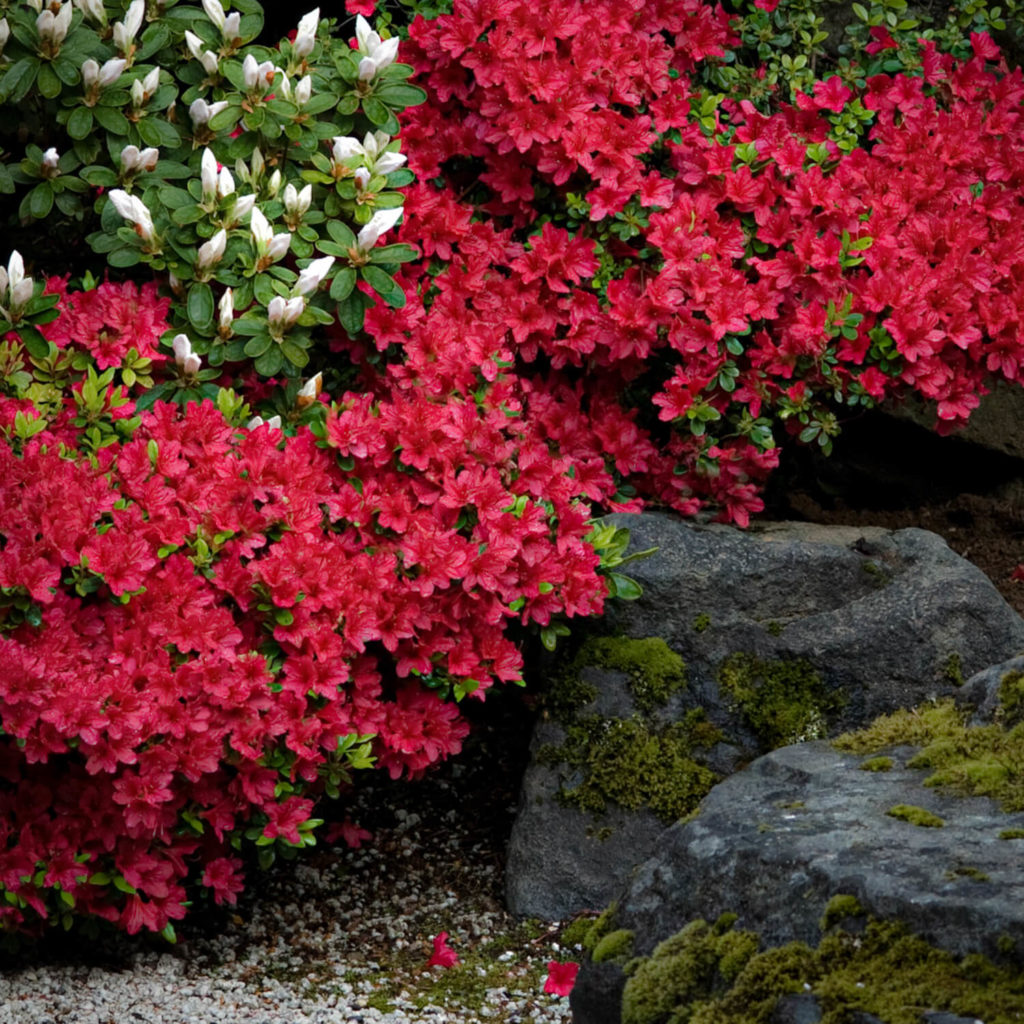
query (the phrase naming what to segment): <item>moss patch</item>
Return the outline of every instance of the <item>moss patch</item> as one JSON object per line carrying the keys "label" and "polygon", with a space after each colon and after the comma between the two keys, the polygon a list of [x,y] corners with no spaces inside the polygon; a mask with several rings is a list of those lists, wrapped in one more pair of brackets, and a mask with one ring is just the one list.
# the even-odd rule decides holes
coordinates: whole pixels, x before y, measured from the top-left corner
{"label": "moss patch", "polygon": [[[679,721],[668,723],[654,721],[654,712],[687,684],[685,662],[660,639],[619,637],[594,637],[585,642],[557,676],[544,700],[547,711],[563,725],[567,736],[561,744],[542,747],[536,758],[541,764],[568,766],[571,777],[558,793],[561,802],[594,813],[604,813],[611,802],[632,810],[647,807],[667,823],[689,815],[719,777],[692,757],[695,749],[711,747],[722,737],[717,729],[707,722],[702,711],[692,711]],[[589,666],[625,672],[637,711],[631,718],[611,718],[583,712],[597,695],[594,686],[581,681],[580,673]]]}
{"label": "moss patch", "polygon": [[905,804],[900,804],[892,806],[886,811],[886,815],[919,827],[929,827],[934,828],[943,827],[945,823],[942,818],[927,810],[918,806]]}
{"label": "moss patch", "polygon": [[648,807],[665,822],[675,821],[691,813],[717,780],[717,776],[690,756],[696,747],[713,745],[719,737],[718,731],[705,720],[701,710],[689,713],[682,721],[658,727],[639,719],[607,719],[594,716],[584,717],[568,727],[565,742],[560,746],[547,746],[538,751],[537,762],[551,765],[564,764],[579,771],[583,781],[562,787],[558,797],[564,804],[597,813],[604,813],[611,802],[633,810]]}
{"label": "moss patch", "polygon": [[618,902],[612,902],[596,919],[589,923],[589,926],[581,941],[584,949],[588,952],[592,952],[602,939],[612,931],[611,925],[618,909]]}
{"label": "moss patch", "polygon": [[851,913],[825,914],[829,926],[816,949],[799,942],[759,951],[759,937],[751,931],[733,931],[730,924],[696,921],[656,948],[650,957],[630,963],[622,1006],[624,1024],[769,1024],[780,1000],[789,994],[810,991],[822,1008],[822,1024],[846,1024],[856,1012],[872,1014],[891,1024],[918,1024],[929,1009],[985,1020],[992,1023],[1024,1019],[1024,977],[1019,970],[998,967],[977,954],[960,960],[910,934],[902,924],[866,918],[853,932],[842,927]]}
{"label": "moss patch", "polygon": [[860,769],[865,771],[876,772],[887,772],[891,770],[894,764],[892,757],[882,756],[875,756],[867,759],[860,764]]}
{"label": "moss patch", "polygon": [[999,840],[1009,840],[1024,839],[1024,828],[1014,828],[1003,830],[999,833]]}
{"label": "moss patch", "polygon": [[612,962],[624,965],[633,955],[634,932],[624,929],[620,929],[607,933],[594,947],[590,956],[595,963]]}
{"label": "moss patch", "polygon": [[695,632],[702,633],[708,629],[711,624],[711,617],[706,613],[700,613],[695,618],[693,622],[693,628]]}
{"label": "moss patch", "polygon": [[[833,743],[839,750],[861,754],[870,754],[891,746],[906,744],[922,748],[908,763],[908,767],[931,769],[924,785],[942,787],[966,795],[990,796],[1009,812],[1024,810],[1024,721],[1007,728],[1000,723],[972,727],[966,723],[970,712],[957,708],[951,698],[911,710],[903,710],[882,716],[865,729],[838,737]],[[1004,718],[1015,707],[1008,712],[1001,706]]]}
{"label": "moss patch", "polygon": [[749,654],[737,653],[726,659],[719,668],[718,683],[742,714],[768,750],[798,742],[819,738],[827,734],[829,720],[843,703],[840,695],[827,688],[811,664],[804,660],[763,661]]}
{"label": "moss patch", "polygon": [[1024,721],[1024,672],[1018,671],[1012,671],[1003,675],[998,691],[999,717],[999,722],[1010,729]]}

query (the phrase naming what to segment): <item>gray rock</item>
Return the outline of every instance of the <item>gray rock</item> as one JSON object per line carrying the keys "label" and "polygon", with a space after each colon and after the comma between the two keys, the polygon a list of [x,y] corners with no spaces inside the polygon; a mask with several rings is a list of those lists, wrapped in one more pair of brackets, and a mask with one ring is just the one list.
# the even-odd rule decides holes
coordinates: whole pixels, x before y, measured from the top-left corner
{"label": "gray rock", "polygon": [[822,1012],[819,1002],[813,994],[807,993],[800,993],[782,997],[772,1012],[771,1024],[819,1024],[822,1018]]}
{"label": "gray rock", "polygon": [[[638,868],[620,903],[612,927],[633,930],[637,955],[645,955],[693,919],[714,920],[724,912],[738,913],[737,927],[755,930],[769,947],[796,940],[817,944],[820,919],[831,896],[840,893],[853,895],[870,915],[903,921],[920,937],[959,956],[978,951],[999,958],[1009,937],[1024,951],[1024,880],[1017,844],[997,839],[1003,829],[1024,826],[1024,814],[1006,814],[987,798],[962,798],[922,786],[924,772],[901,767],[911,749],[897,748],[894,769],[884,773],[859,770],[863,757],[839,754],[828,743],[816,742],[777,749],[716,786],[705,799],[697,819],[665,830],[654,856]],[[619,1005],[624,977],[610,964],[602,964],[600,973],[587,963],[576,981],[580,1008],[595,1004],[595,990],[606,1005]],[[896,803],[922,807],[944,819],[942,828],[921,827],[886,815]],[[573,1003],[575,1024],[613,1024],[617,1016],[591,1016]]]}
{"label": "gray rock", "polygon": [[1000,690],[1006,677],[1011,674],[1024,674],[1024,656],[1017,656],[978,672],[967,681],[957,697],[958,703],[971,707],[974,713],[970,722],[977,725],[986,724],[1004,717],[1000,710]]}
{"label": "gray rock", "polygon": [[[678,719],[690,709],[701,708],[725,736],[725,743],[693,755],[721,778],[768,748],[716,681],[723,661],[739,652],[768,663],[808,663],[818,674],[835,709],[811,723],[804,738],[813,738],[868,724],[877,714],[956,692],[961,677],[1024,650],[1024,622],[1005,602],[981,571],[954,553],[937,535],[918,530],[830,527],[795,523],[763,524],[744,531],[720,525],[698,525],[663,513],[611,516],[611,521],[632,531],[631,551],[657,547],[658,554],[625,567],[645,590],[639,602],[612,602],[606,628],[635,638],[660,637],[687,662],[689,685],[653,717],[660,721]],[[558,768],[533,763],[525,774],[521,803],[508,850],[507,903],[512,912],[553,920],[609,903],[636,865],[652,853],[662,825],[651,813],[612,808],[602,817],[559,805],[556,794],[573,780]],[[637,711],[620,672],[584,668],[599,697],[586,711],[626,719]],[[557,727],[545,722],[533,746],[561,742]]]}

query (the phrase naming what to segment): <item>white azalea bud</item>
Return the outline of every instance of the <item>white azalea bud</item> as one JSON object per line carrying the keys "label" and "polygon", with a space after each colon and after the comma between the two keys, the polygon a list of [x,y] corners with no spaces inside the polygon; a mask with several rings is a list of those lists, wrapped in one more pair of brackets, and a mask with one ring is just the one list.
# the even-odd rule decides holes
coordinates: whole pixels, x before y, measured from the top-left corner
{"label": "white azalea bud", "polygon": [[86,90],[97,87],[99,83],[99,65],[93,58],[89,58],[82,62],[80,70],[82,77],[83,85]]}
{"label": "white azalea bud", "polygon": [[204,11],[209,19],[219,30],[223,30],[225,23],[225,14],[222,6],[219,0],[202,0],[202,4]]}
{"label": "white azalea bud", "polygon": [[251,214],[250,225],[251,234],[257,250],[257,252],[266,252],[266,247],[270,241],[272,234],[269,223],[263,213],[258,207],[254,207]]}
{"label": "white azalea bud", "polygon": [[288,253],[291,243],[291,235],[288,231],[274,235],[269,244],[267,250],[267,257],[272,261],[276,261],[282,258]]}
{"label": "white azalea bud", "polygon": [[78,6],[82,11],[85,19],[94,23],[99,27],[103,27],[107,25],[107,15],[102,0],[78,0]]}
{"label": "white azalea bud", "polygon": [[44,176],[50,177],[56,176],[59,170],[58,166],[59,156],[57,149],[52,146],[44,152],[41,167]]}
{"label": "white azalea bud", "polygon": [[9,26],[5,17],[0,20],[0,52],[1,54],[9,38],[10,32]]}
{"label": "white azalea bud", "polygon": [[251,156],[251,178],[254,182],[258,182],[265,170],[265,161],[262,153],[259,147],[255,147]]}
{"label": "white azalea bud", "polygon": [[9,305],[11,314],[18,314],[32,296],[34,289],[32,279],[25,276],[23,259],[17,250],[13,250],[9,258],[8,266],[6,271],[0,270],[0,294],[6,297],[9,289]]}
{"label": "white azalea bud", "polygon": [[218,303],[218,333],[223,338],[231,337],[232,329],[234,315],[233,298],[233,290],[229,287],[225,291]]}
{"label": "white azalea bud", "polygon": [[280,169],[276,169],[270,177],[267,183],[266,188],[267,193],[270,198],[274,198],[279,193],[282,178]]}
{"label": "white azalea bud", "polygon": [[236,45],[240,40],[240,12],[231,12],[226,17],[221,32],[224,42],[231,46]]}
{"label": "white azalea bud", "polygon": [[358,79],[363,82],[368,82],[372,80],[377,73],[378,69],[377,65],[373,58],[365,57],[360,60],[358,67]]}
{"label": "white azalea bud", "polygon": [[354,178],[356,186],[359,191],[365,191],[369,183],[371,177],[370,172],[366,167],[360,167],[355,171]]}
{"label": "white azalea bud", "polygon": [[295,324],[304,311],[305,305],[305,300],[301,295],[287,300],[280,296],[274,296],[268,305],[268,326],[273,337],[279,338]]}
{"label": "white azalea bud", "polygon": [[145,0],[133,0],[123,19],[123,25],[130,38],[134,39],[142,25],[145,9]]}
{"label": "white azalea bud", "polygon": [[232,212],[233,225],[247,218],[252,213],[256,199],[256,194],[250,194],[236,199]]}
{"label": "white azalea bud", "polygon": [[320,8],[316,8],[305,15],[299,22],[295,40],[292,45],[292,52],[296,57],[303,58],[309,55],[315,45],[316,35],[319,25]]}
{"label": "white azalea bud", "polygon": [[366,225],[362,227],[357,236],[356,247],[360,253],[365,254],[373,247],[384,233],[393,228],[402,215],[403,207],[396,207],[377,211]]}
{"label": "white azalea bud", "polygon": [[306,381],[297,394],[296,399],[296,405],[299,410],[307,408],[315,402],[321,391],[322,387],[322,373],[318,372],[315,376]]}
{"label": "white azalea bud", "polygon": [[220,229],[215,235],[199,247],[196,264],[198,270],[205,271],[211,268],[223,258],[226,246],[226,233],[225,229]]}
{"label": "white azalea bud", "polygon": [[142,81],[143,92],[145,101],[149,100],[159,87],[159,78],[160,68],[153,68],[145,77]]}
{"label": "white azalea bud", "polygon": [[130,175],[143,171],[155,171],[159,156],[159,151],[154,147],[149,147],[141,151],[136,146],[129,144],[123,148],[120,157],[122,173],[126,175]]}
{"label": "white azalea bud", "polygon": [[64,2],[56,14],[49,8],[43,9],[36,19],[36,28],[41,42],[50,53],[56,53],[67,34],[73,12],[71,2]]}
{"label": "white azalea bud", "polygon": [[102,89],[114,84],[122,74],[127,64],[123,58],[111,58],[104,63],[99,71],[99,84]]}
{"label": "white azalea bud", "polygon": [[368,54],[376,50],[381,45],[381,38],[372,28],[363,15],[357,15],[355,27],[359,53]]}
{"label": "white azalea bud", "polygon": [[118,213],[126,219],[132,221],[135,225],[137,233],[146,241],[152,241],[154,237],[154,226],[149,211],[140,199],[119,189],[113,189],[109,194],[110,199]]}
{"label": "white azalea bud", "polygon": [[306,295],[315,291],[320,285],[334,262],[334,256],[326,256],[312,261],[300,271],[299,277],[293,288],[293,295]]}
{"label": "white azalea bud", "polygon": [[182,369],[185,375],[190,376],[196,375],[201,370],[201,358],[196,354],[191,352],[184,360],[182,364]]}
{"label": "white azalea bud", "polygon": [[189,30],[185,30],[184,39],[190,54],[196,59],[200,59],[203,49],[203,42],[199,37]]}
{"label": "white azalea bud", "polygon": [[246,429],[253,430],[264,425],[272,429],[281,429],[281,419],[280,415],[275,415],[264,421],[262,417],[257,415],[251,418],[246,424]]}
{"label": "white azalea bud", "polygon": [[386,175],[399,168],[405,164],[407,158],[404,154],[396,153],[384,153],[374,161],[373,168],[374,173],[380,175]]}
{"label": "white azalea bud", "polygon": [[27,5],[30,7],[38,14],[42,11],[42,0],[26,0]]}
{"label": "white azalea bud", "polygon": [[133,108],[138,109],[144,105],[146,98],[143,84],[141,80],[135,79],[131,84],[130,95]]}
{"label": "white azalea bud", "polygon": [[172,347],[175,361],[178,366],[182,366],[186,358],[193,353],[189,338],[184,333],[179,333],[174,338],[172,342]]}
{"label": "white azalea bud", "polygon": [[364,156],[366,155],[362,145],[354,137],[334,137],[332,140],[332,162],[337,163],[349,159],[355,156]]}
{"label": "white azalea bud", "polygon": [[217,161],[210,148],[205,148],[201,160],[201,176],[202,202],[204,206],[211,206],[216,203],[217,197],[218,171]]}
{"label": "white azalea bud", "polygon": [[189,107],[189,114],[194,126],[198,128],[205,127],[211,118],[222,110],[227,109],[228,101],[219,101],[212,103],[207,103],[203,98],[196,98]]}
{"label": "white azalea bud", "polygon": [[230,172],[227,167],[222,167],[219,174],[217,184],[217,196],[222,199],[234,193],[235,189],[235,182]]}
{"label": "white azalea bud", "polygon": [[311,203],[312,187],[309,183],[298,192],[293,184],[289,183],[285,187],[283,199],[286,212],[289,216],[297,221],[307,212]]}
{"label": "white azalea bud", "polygon": [[243,61],[243,79],[245,88],[249,91],[253,91],[257,85],[259,66],[257,61],[251,54],[247,54]]}
{"label": "white azalea bud", "polygon": [[307,75],[301,79],[296,85],[294,92],[294,101],[299,108],[303,106],[311,99],[312,81],[311,76]]}

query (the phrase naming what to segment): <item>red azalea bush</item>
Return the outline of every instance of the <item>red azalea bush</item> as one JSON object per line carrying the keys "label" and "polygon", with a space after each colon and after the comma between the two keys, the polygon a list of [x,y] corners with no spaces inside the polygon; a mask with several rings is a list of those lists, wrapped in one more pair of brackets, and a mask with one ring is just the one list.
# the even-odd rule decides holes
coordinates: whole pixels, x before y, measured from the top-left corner
{"label": "red azalea bush", "polygon": [[[420,180],[407,191],[401,235],[423,255],[394,273],[405,299],[377,305],[364,281],[342,301],[360,314],[318,340],[311,369],[323,369],[336,401],[296,400],[297,382],[258,381],[244,362],[177,374],[177,406],[145,399],[167,360],[169,302],[151,285],[109,284],[78,293],[51,279],[48,297],[33,298],[33,359],[12,340],[2,346],[0,520],[0,830],[0,929],[27,930],[77,914],[108,919],[129,930],[167,930],[195,892],[233,902],[249,843],[267,853],[313,842],[315,803],[369,764],[415,775],[458,749],[466,729],[457,700],[519,677],[522,656],[509,635],[516,624],[558,631],[557,616],[593,615],[624,582],[609,575],[621,544],[591,523],[594,512],[661,504],[692,514],[705,505],[740,525],[762,507],[758,489],[778,460],[777,429],[828,448],[844,410],[911,393],[933,400],[943,429],[964,421],[993,378],[1019,379],[1024,288],[1024,84],[979,36],[974,57],[959,61],[923,43],[911,72],[826,77],[794,101],[711,87],[738,26],[720,7],[695,0],[560,0],[542,13],[521,0],[471,0],[433,21],[415,20],[403,49],[430,101],[404,114],[403,149]],[[285,427],[245,426],[249,404],[290,415]]]}
{"label": "red azalea bush", "polygon": [[[393,775],[418,773],[459,748],[467,728],[451,699],[520,677],[521,655],[504,633],[509,621],[547,623],[555,612],[587,615],[601,610],[606,588],[588,531],[587,483],[573,478],[570,459],[552,459],[533,426],[516,414],[520,391],[499,377],[466,397],[400,389],[348,394],[293,438],[265,424],[251,430],[235,428],[213,404],[155,405],[127,441],[102,445],[92,456],[75,451],[77,406],[72,397],[44,430],[0,449],[4,487],[0,493],[3,693],[0,753],[0,881],[9,897],[0,912],[8,929],[71,911],[110,919],[130,931],[159,930],[184,913],[186,879],[198,879],[220,903],[238,891],[241,840],[299,845],[312,839],[314,799],[374,760]],[[132,286],[105,285],[75,305],[116,313]],[[24,403],[3,399],[0,419],[9,432]]]}

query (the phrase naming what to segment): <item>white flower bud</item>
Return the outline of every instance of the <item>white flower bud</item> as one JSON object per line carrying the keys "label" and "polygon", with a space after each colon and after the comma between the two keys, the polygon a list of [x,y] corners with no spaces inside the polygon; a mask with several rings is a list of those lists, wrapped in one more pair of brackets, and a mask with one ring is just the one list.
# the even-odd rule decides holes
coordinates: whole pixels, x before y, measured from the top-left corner
{"label": "white flower bud", "polygon": [[296,84],[294,92],[294,101],[299,108],[303,106],[311,99],[312,81],[311,76],[307,75]]}
{"label": "white flower bud", "polygon": [[364,82],[369,82],[377,75],[378,68],[374,59],[369,57],[365,57],[360,60],[358,67],[358,80]]}
{"label": "white flower bud", "polygon": [[191,55],[196,59],[200,59],[203,49],[203,44],[202,39],[187,29],[184,34],[185,43]]}
{"label": "white flower bud", "polygon": [[407,158],[404,154],[396,153],[384,153],[373,163],[373,173],[380,175],[386,175],[399,168],[405,164]]}
{"label": "white flower bud", "polygon": [[251,214],[250,225],[251,234],[257,250],[257,252],[265,252],[266,248],[270,241],[272,234],[269,223],[263,213],[258,207],[254,207]]}
{"label": "white flower bud", "polygon": [[299,23],[295,39],[292,45],[292,53],[299,58],[304,58],[309,55],[315,45],[316,35],[319,25],[319,18],[320,10],[317,8],[303,16]]}
{"label": "white flower bud", "polygon": [[299,277],[293,288],[293,295],[307,295],[316,290],[320,285],[334,262],[334,256],[326,256],[312,261],[300,271]]}
{"label": "white flower bud", "polygon": [[273,261],[279,260],[288,253],[291,243],[291,235],[288,231],[274,235],[269,244],[267,250],[267,257]]}
{"label": "white flower bud", "polygon": [[141,200],[119,189],[114,189],[109,192],[110,199],[118,213],[124,218],[133,222],[139,235],[146,241],[152,241],[154,237],[154,228],[150,213]]}
{"label": "white flower bud", "polygon": [[143,84],[140,79],[136,79],[131,83],[130,94],[132,105],[136,110],[140,108],[145,104],[146,98]]}
{"label": "white flower bud", "polygon": [[293,326],[302,314],[305,307],[305,300],[301,295],[287,300],[280,296],[274,296],[268,305],[268,326],[273,336],[278,338]]}
{"label": "white flower bud", "polygon": [[206,126],[210,119],[228,106],[228,101],[219,101],[212,103],[207,103],[203,98],[196,98],[189,107],[189,114],[194,126],[198,128]]}
{"label": "white flower bud", "polygon": [[232,212],[232,216],[234,223],[241,221],[250,215],[253,210],[256,199],[256,194],[250,194],[236,199]]}
{"label": "white flower bud", "polygon": [[127,64],[126,60],[122,58],[111,58],[104,63],[99,71],[99,84],[102,89],[114,84],[119,78],[123,72]]}
{"label": "white flower bud", "polygon": [[257,84],[259,69],[258,63],[253,55],[248,53],[243,60],[243,79],[246,90],[252,91],[256,88]]}
{"label": "white flower bud", "polygon": [[356,247],[360,253],[365,254],[373,247],[384,233],[393,228],[402,215],[403,207],[396,207],[377,211],[366,225],[362,227],[357,236]]}
{"label": "white flower bud", "polygon": [[58,171],[59,154],[56,148],[51,147],[44,152],[41,165],[44,175],[49,176],[55,175]]}
{"label": "white flower bud", "polygon": [[240,39],[240,12],[231,12],[226,17],[221,31],[224,42],[230,45],[235,45]]}
{"label": "white flower bud", "polygon": [[182,366],[186,358],[193,353],[189,338],[184,333],[179,333],[174,338],[172,342],[172,347],[175,361],[178,366]]}
{"label": "white flower bud", "polygon": [[219,30],[223,30],[225,23],[225,14],[222,6],[219,0],[202,0],[202,4],[204,11],[209,19]]}
{"label": "white flower bud", "polygon": [[281,429],[281,419],[280,415],[275,415],[264,421],[262,417],[257,415],[251,418],[246,424],[246,429],[253,430],[264,425],[272,429]]}
{"label": "white flower bud", "polygon": [[360,167],[355,171],[354,178],[356,186],[359,191],[365,191],[369,183],[371,176],[370,171],[365,167]]}
{"label": "white flower bud", "polygon": [[142,25],[145,9],[145,0],[133,0],[123,19],[123,25],[130,39],[134,39]]}
{"label": "white flower bud", "polygon": [[296,399],[296,405],[299,410],[307,408],[315,402],[321,391],[322,387],[322,373],[318,372],[315,376],[306,381],[297,394]]}
{"label": "white flower bud", "polygon": [[332,140],[332,160],[336,163],[346,160],[358,155],[365,156],[365,152],[362,145],[354,137],[334,137]]}
{"label": "white flower bud", "polygon": [[231,335],[234,315],[233,298],[233,290],[229,287],[225,291],[218,303],[218,330],[221,337],[228,337]]}
{"label": "white flower bud", "polygon": [[142,81],[143,92],[145,101],[149,100],[159,87],[159,80],[160,68],[153,68],[145,77]]}
{"label": "white flower bud", "polygon": [[282,179],[281,171],[276,169],[270,177],[267,183],[266,188],[267,193],[270,198],[275,198],[279,191]]}
{"label": "white flower bud", "polygon": [[52,52],[56,52],[66,37],[73,12],[71,2],[64,2],[55,15],[50,8],[43,9],[36,19],[36,28],[41,42]]}
{"label": "white flower bud", "polygon": [[191,352],[184,360],[182,364],[182,369],[185,375],[189,376],[193,376],[199,372],[201,368],[201,358],[196,354]]}
{"label": "white flower bud", "polygon": [[208,270],[222,259],[226,248],[226,231],[222,228],[210,239],[199,247],[196,264],[197,268],[201,271]]}
{"label": "white flower bud", "polygon": [[202,203],[206,206],[210,206],[216,202],[217,196],[218,172],[217,160],[210,149],[205,148],[201,160],[201,175]]}
{"label": "white flower bud", "polygon": [[312,188],[310,184],[305,185],[301,191],[297,191],[292,183],[288,183],[285,188],[283,197],[286,213],[291,217],[298,220],[307,212],[311,204]]}
{"label": "white flower bud", "polygon": [[102,0],[78,0],[78,6],[82,11],[85,19],[94,22],[97,26],[102,27],[107,26],[107,15]]}
{"label": "white flower bud", "polygon": [[234,193],[235,189],[235,183],[233,178],[227,167],[222,167],[219,174],[217,184],[217,196],[222,199]]}
{"label": "white flower bud", "polygon": [[10,29],[6,18],[0,18],[0,53],[2,53],[10,34]]}
{"label": "white flower bud", "polygon": [[98,86],[99,80],[99,65],[93,58],[89,58],[82,62],[80,70],[82,76],[83,86],[88,90]]}
{"label": "white flower bud", "polygon": [[361,53],[366,54],[373,52],[381,43],[381,38],[371,27],[363,15],[358,15],[356,19],[356,36],[358,45],[358,49]]}

